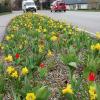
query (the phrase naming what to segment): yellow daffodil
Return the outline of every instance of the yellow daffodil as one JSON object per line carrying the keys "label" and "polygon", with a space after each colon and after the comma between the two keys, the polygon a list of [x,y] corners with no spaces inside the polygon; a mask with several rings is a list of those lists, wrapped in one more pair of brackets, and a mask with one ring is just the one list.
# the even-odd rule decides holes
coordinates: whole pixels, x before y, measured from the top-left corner
{"label": "yellow daffodil", "polygon": [[64,28],[63,31],[66,31],[66,28]]}
{"label": "yellow daffodil", "polygon": [[4,46],[1,46],[2,51],[4,48]]}
{"label": "yellow daffodil", "polygon": [[70,23],[67,27],[70,29],[71,27]]}
{"label": "yellow daffodil", "polygon": [[78,33],[79,30],[77,26],[75,27],[75,31],[77,31]]}
{"label": "yellow daffodil", "polygon": [[22,68],[22,74],[24,75],[28,74],[29,70],[28,71],[27,67],[23,67],[25,68]]}
{"label": "yellow daffodil", "polygon": [[43,53],[43,49],[41,48],[39,48],[39,53]]}
{"label": "yellow daffodil", "polygon": [[39,26],[40,31],[42,28],[42,26]]}
{"label": "yellow daffodil", "polygon": [[42,53],[44,50],[44,45],[39,45],[39,53]]}
{"label": "yellow daffodil", "polygon": [[100,32],[97,32],[96,34],[96,38],[99,39],[100,39]]}
{"label": "yellow daffodil", "polygon": [[68,94],[73,94],[73,90],[72,89],[71,84],[67,84],[67,87],[61,91],[63,92],[61,93],[65,94],[70,93]]}
{"label": "yellow daffodil", "polygon": [[100,43],[97,43],[95,46],[96,51],[97,50],[100,50]]}
{"label": "yellow daffodil", "polygon": [[19,72],[15,71],[11,74],[11,77],[16,78],[18,78],[18,73]]}
{"label": "yellow daffodil", "polygon": [[34,93],[27,93],[26,98],[26,100],[36,100],[36,97]]}
{"label": "yellow daffodil", "polygon": [[60,25],[60,28],[63,28],[63,25]]}
{"label": "yellow daffodil", "polygon": [[94,45],[91,45],[91,50],[100,50],[100,43],[98,43]]}
{"label": "yellow daffodil", "polygon": [[36,30],[40,33],[42,31],[39,29]]}
{"label": "yellow daffodil", "polygon": [[46,28],[45,30],[44,28],[43,32],[47,32]]}
{"label": "yellow daffodil", "polygon": [[12,33],[11,35],[12,39],[14,36]]}
{"label": "yellow daffodil", "polygon": [[57,33],[53,32],[50,34],[54,35]]}
{"label": "yellow daffodil", "polygon": [[23,46],[21,45],[19,45],[19,49],[22,49]]}
{"label": "yellow daffodil", "polygon": [[13,61],[13,57],[9,54],[8,56],[4,58],[5,61],[12,62]]}
{"label": "yellow daffodil", "polygon": [[12,66],[8,66],[6,71],[9,75],[10,74],[16,69]]}
{"label": "yellow daffodil", "polygon": [[42,45],[39,45],[39,48],[44,48],[44,45],[40,44]]}
{"label": "yellow daffodil", "polygon": [[93,45],[91,45],[91,50],[95,50],[95,46]]}
{"label": "yellow daffodil", "polygon": [[23,42],[26,44],[29,42],[26,40]]}
{"label": "yellow daffodil", "polygon": [[8,42],[11,38],[10,36],[6,36],[5,38]]}
{"label": "yellow daffodil", "polygon": [[56,35],[55,37],[54,34],[51,38],[52,41],[56,41],[58,39]]}
{"label": "yellow daffodil", "polygon": [[53,56],[53,52],[52,54],[51,50],[48,50],[47,56],[49,57]]}
{"label": "yellow daffodil", "polygon": [[2,49],[3,51],[4,47],[1,43],[0,45],[0,49]]}
{"label": "yellow daffodil", "polygon": [[90,96],[90,100],[96,100],[97,97],[96,90],[95,86],[90,86],[89,92]]}

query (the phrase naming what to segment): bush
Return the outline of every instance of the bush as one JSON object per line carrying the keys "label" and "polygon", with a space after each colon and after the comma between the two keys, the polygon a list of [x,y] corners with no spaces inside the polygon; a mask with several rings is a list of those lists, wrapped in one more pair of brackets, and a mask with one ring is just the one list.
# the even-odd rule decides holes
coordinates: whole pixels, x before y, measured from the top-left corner
{"label": "bush", "polygon": [[7,12],[11,12],[11,6],[9,2],[7,1],[3,2],[5,3],[0,4],[0,13]]}

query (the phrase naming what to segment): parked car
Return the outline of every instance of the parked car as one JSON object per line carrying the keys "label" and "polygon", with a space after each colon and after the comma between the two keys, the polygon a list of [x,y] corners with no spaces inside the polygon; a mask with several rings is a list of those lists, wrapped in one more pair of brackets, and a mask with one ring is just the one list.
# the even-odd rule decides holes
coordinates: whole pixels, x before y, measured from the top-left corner
{"label": "parked car", "polygon": [[64,2],[59,1],[55,1],[51,4],[50,8],[52,13],[52,11],[56,11],[54,12],[58,11],[66,11],[67,10],[66,5]]}
{"label": "parked car", "polygon": [[37,8],[34,1],[32,0],[23,0],[22,5],[22,9],[24,12],[31,11],[31,12],[35,11],[36,13],[37,9]]}

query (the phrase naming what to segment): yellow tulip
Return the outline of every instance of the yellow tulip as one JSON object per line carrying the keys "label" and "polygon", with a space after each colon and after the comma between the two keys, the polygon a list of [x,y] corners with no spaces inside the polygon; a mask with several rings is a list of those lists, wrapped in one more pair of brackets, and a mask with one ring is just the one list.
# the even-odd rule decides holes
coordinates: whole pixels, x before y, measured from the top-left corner
{"label": "yellow tulip", "polygon": [[28,74],[29,70],[28,71],[27,67],[23,67],[25,68],[22,68],[22,74],[24,75]]}
{"label": "yellow tulip", "polygon": [[48,50],[47,56],[49,57],[53,56],[53,52],[52,54],[51,50]]}
{"label": "yellow tulip", "polygon": [[18,78],[18,73],[19,72],[15,71],[11,74],[11,77],[16,78]]}
{"label": "yellow tulip", "polygon": [[36,100],[36,97],[34,93],[27,93],[26,98],[26,100]]}
{"label": "yellow tulip", "polygon": [[12,62],[13,61],[13,57],[9,54],[8,56],[4,58],[5,61]]}
{"label": "yellow tulip", "polygon": [[16,69],[12,66],[8,66],[6,71],[7,71],[8,74],[10,74]]}
{"label": "yellow tulip", "polygon": [[100,43],[97,43],[95,46],[96,51],[97,50],[100,50]]}
{"label": "yellow tulip", "polygon": [[73,94],[73,90],[72,89],[71,84],[68,84],[66,88],[62,90],[62,93],[65,94],[70,93],[68,94]]}

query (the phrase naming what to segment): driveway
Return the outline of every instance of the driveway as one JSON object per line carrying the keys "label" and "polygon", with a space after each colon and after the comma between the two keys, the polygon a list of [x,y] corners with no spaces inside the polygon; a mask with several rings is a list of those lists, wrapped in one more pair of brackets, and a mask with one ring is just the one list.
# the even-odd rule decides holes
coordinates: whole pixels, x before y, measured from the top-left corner
{"label": "driveway", "polygon": [[72,23],[70,24],[79,26],[79,28],[83,29],[92,33],[100,32],[100,12],[92,12],[78,11],[73,11],[59,12],[52,12],[52,13],[49,11],[43,10],[45,11],[38,11],[38,13],[48,16],[56,20],[58,20],[63,21],[67,23]]}
{"label": "driveway", "polygon": [[5,33],[6,28],[11,19],[16,16],[22,14],[22,12],[20,11],[16,12],[18,11],[15,11],[10,14],[6,15],[4,15],[0,16],[0,42],[1,42]]}

